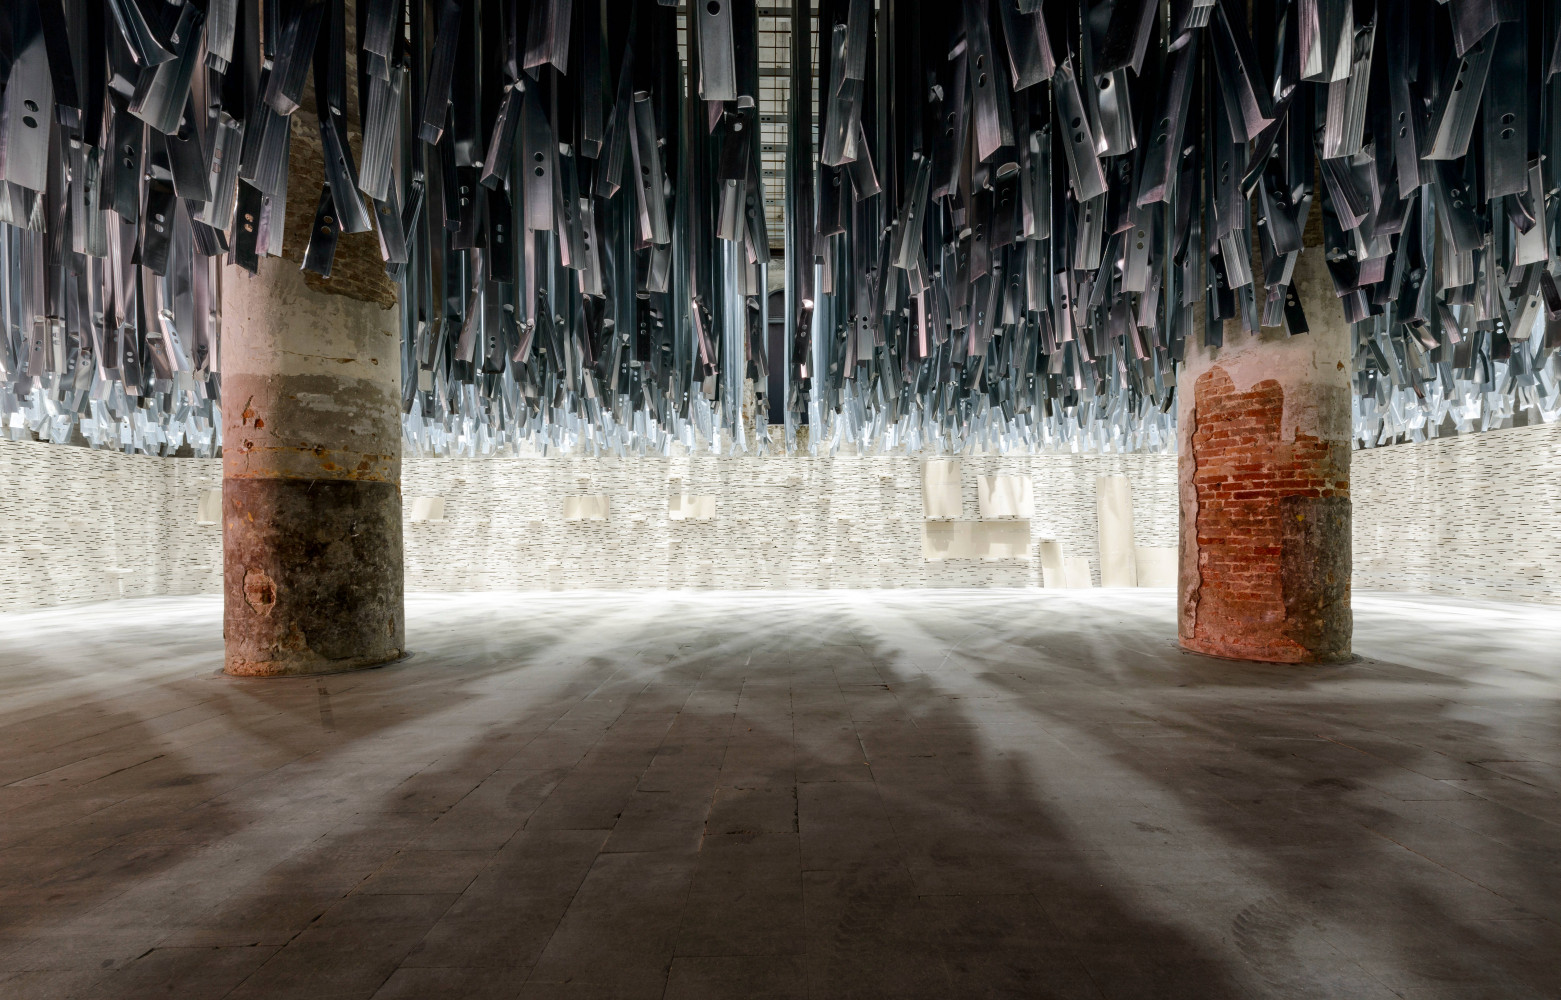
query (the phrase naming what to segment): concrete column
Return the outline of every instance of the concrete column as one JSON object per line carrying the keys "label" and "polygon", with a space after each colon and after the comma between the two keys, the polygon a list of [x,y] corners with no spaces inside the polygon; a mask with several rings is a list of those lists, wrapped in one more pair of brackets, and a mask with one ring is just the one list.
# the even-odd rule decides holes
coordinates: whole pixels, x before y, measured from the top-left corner
{"label": "concrete column", "polygon": [[1249,338],[1235,321],[1226,324],[1223,348],[1189,344],[1178,380],[1180,513],[1179,635],[1184,648],[1218,656],[1274,662],[1336,662],[1350,658],[1352,625],[1350,605],[1351,539],[1349,484],[1351,409],[1351,336],[1320,249],[1308,247],[1297,261],[1292,289],[1299,296],[1311,331],[1294,337],[1277,328]]}
{"label": "concrete column", "polygon": [[375,665],[399,657],[404,645],[399,328],[394,285],[386,278],[374,233],[340,236],[329,280],[299,270],[321,189],[323,164],[317,128],[302,110],[293,117],[284,258],[263,258],[256,276],[231,265],[222,272],[223,521],[226,673],[269,677],[330,672]]}

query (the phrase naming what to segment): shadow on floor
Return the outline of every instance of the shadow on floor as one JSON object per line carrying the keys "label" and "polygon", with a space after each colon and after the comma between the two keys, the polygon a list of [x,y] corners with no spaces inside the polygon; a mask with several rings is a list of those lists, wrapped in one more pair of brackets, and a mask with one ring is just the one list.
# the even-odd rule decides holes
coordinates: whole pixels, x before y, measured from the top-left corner
{"label": "shadow on floor", "polygon": [[[899,596],[436,598],[413,607],[413,661],[326,680],[238,681],[169,665],[136,668],[124,651],[126,678],[88,671],[31,688],[25,711],[1,713],[0,995],[23,997],[1094,997],[1532,997],[1557,995],[1554,686],[1520,704],[1495,683],[1378,662],[1306,673],[1251,669],[1181,654],[1163,642],[1171,609],[1086,597],[1047,605],[999,594],[955,601]],[[1462,751],[1514,756],[1504,718],[1551,757],[1525,779]],[[18,669],[0,658],[0,693]]]}

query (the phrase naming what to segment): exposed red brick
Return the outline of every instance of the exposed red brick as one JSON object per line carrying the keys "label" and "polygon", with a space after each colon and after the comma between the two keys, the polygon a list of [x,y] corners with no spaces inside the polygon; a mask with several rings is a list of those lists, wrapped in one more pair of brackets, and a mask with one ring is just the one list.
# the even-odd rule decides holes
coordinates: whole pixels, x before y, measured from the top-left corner
{"label": "exposed red brick", "polygon": [[[1215,366],[1198,377],[1194,385],[1193,482],[1197,505],[1196,526],[1198,580],[1194,616],[1184,622],[1182,640],[1186,647],[1220,656],[1288,662],[1335,659],[1331,620],[1337,616],[1337,587],[1321,598],[1309,581],[1296,586],[1297,568],[1317,568],[1326,575],[1325,588],[1338,582],[1332,560],[1301,549],[1315,543],[1317,530],[1332,532],[1322,542],[1326,546],[1336,538],[1337,525],[1298,531],[1292,521],[1344,519],[1344,560],[1348,563],[1348,446],[1298,432],[1292,442],[1281,439],[1285,396],[1283,385],[1271,378],[1239,392],[1224,369]],[[1347,571],[1342,582],[1344,615],[1348,616]]]}

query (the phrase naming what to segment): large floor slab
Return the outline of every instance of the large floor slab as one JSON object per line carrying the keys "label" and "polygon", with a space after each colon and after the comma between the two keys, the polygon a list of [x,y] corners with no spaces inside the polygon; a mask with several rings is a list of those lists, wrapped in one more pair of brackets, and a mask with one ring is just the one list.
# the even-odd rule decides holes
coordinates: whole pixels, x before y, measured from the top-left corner
{"label": "large floor slab", "polygon": [[1253,666],[1183,653],[1174,645],[1174,598],[1165,592],[889,592],[414,596],[409,602],[409,659],[379,670],[314,679],[242,680],[221,676],[220,601],[210,598],[158,599],[0,615],[0,995],[10,1000],[59,997],[320,998],[1188,997],[1517,1000],[1561,995],[1561,621],[1552,607],[1357,594],[1359,662],[1326,668]]}

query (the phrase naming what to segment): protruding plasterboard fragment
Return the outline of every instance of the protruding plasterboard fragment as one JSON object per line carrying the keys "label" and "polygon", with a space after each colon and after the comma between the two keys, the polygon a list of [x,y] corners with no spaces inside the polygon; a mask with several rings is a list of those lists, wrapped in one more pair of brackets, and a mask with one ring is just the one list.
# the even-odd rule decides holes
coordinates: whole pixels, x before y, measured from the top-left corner
{"label": "protruding plasterboard fragment", "polygon": [[1135,552],[1137,583],[1138,587],[1173,588],[1177,587],[1178,563],[1178,550],[1174,547],[1157,547],[1137,546]]}
{"label": "protruding plasterboard fragment", "polygon": [[609,513],[609,497],[605,495],[564,496],[564,521],[607,520]]}
{"label": "protruding plasterboard fragment", "polygon": [[437,496],[412,496],[411,500],[410,515],[409,520],[413,523],[442,523],[445,519],[445,498]]}
{"label": "protruding plasterboard fragment", "polygon": [[1137,585],[1134,556],[1134,532],[1131,487],[1126,475],[1097,476],[1096,482],[1099,541],[1101,564],[1101,587],[1133,587]]}
{"label": "protruding plasterboard fragment", "polygon": [[1090,562],[1087,557],[1079,556],[1070,556],[1064,558],[1064,587],[1071,589],[1090,589],[1093,585]]}
{"label": "protruding plasterboard fragment", "polygon": [[1060,542],[1054,539],[1044,539],[1037,542],[1037,554],[1041,564],[1043,586],[1047,588],[1061,588],[1065,586],[1064,551]]}
{"label": "protruding plasterboard fragment", "polygon": [[699,495],[677,494],[669,497],[668,517],[672,520],[694,520],[703,521],[714,520],[716,515],[717,498],[713,495]]}
{"label": "protruding plasterboard fragment", "polygon": [[956,460],[927,460],[923,467],[923,492],[924,516],[929,519],[956,519],[962,515],[962,499],[960,485],[960,462]]}
{"label": "protruding plasterboard fragment", "polygon": [[1030,518],[1033,514],[1033,493],[1032,480],[1027,476],[996,476],[978,476],[978,505],[980,516],[983,520],[1002,518]]}
{"label": "protruding plasterboard fragment", "polygon": [[219,525],[221,521],[221,512],[222,492],[220,488],[209,488],[200,490],[197,502],[197,514],[196,521],[197,525]]}
{"label": "protruding plasterboard fragment", "polygon": [[1029,558],[1030,524],[1029,520],[967,521],[934,519],[923,522],[923,558],[927,561],[940,561],[954,559],[976,559],[989,560]]}

